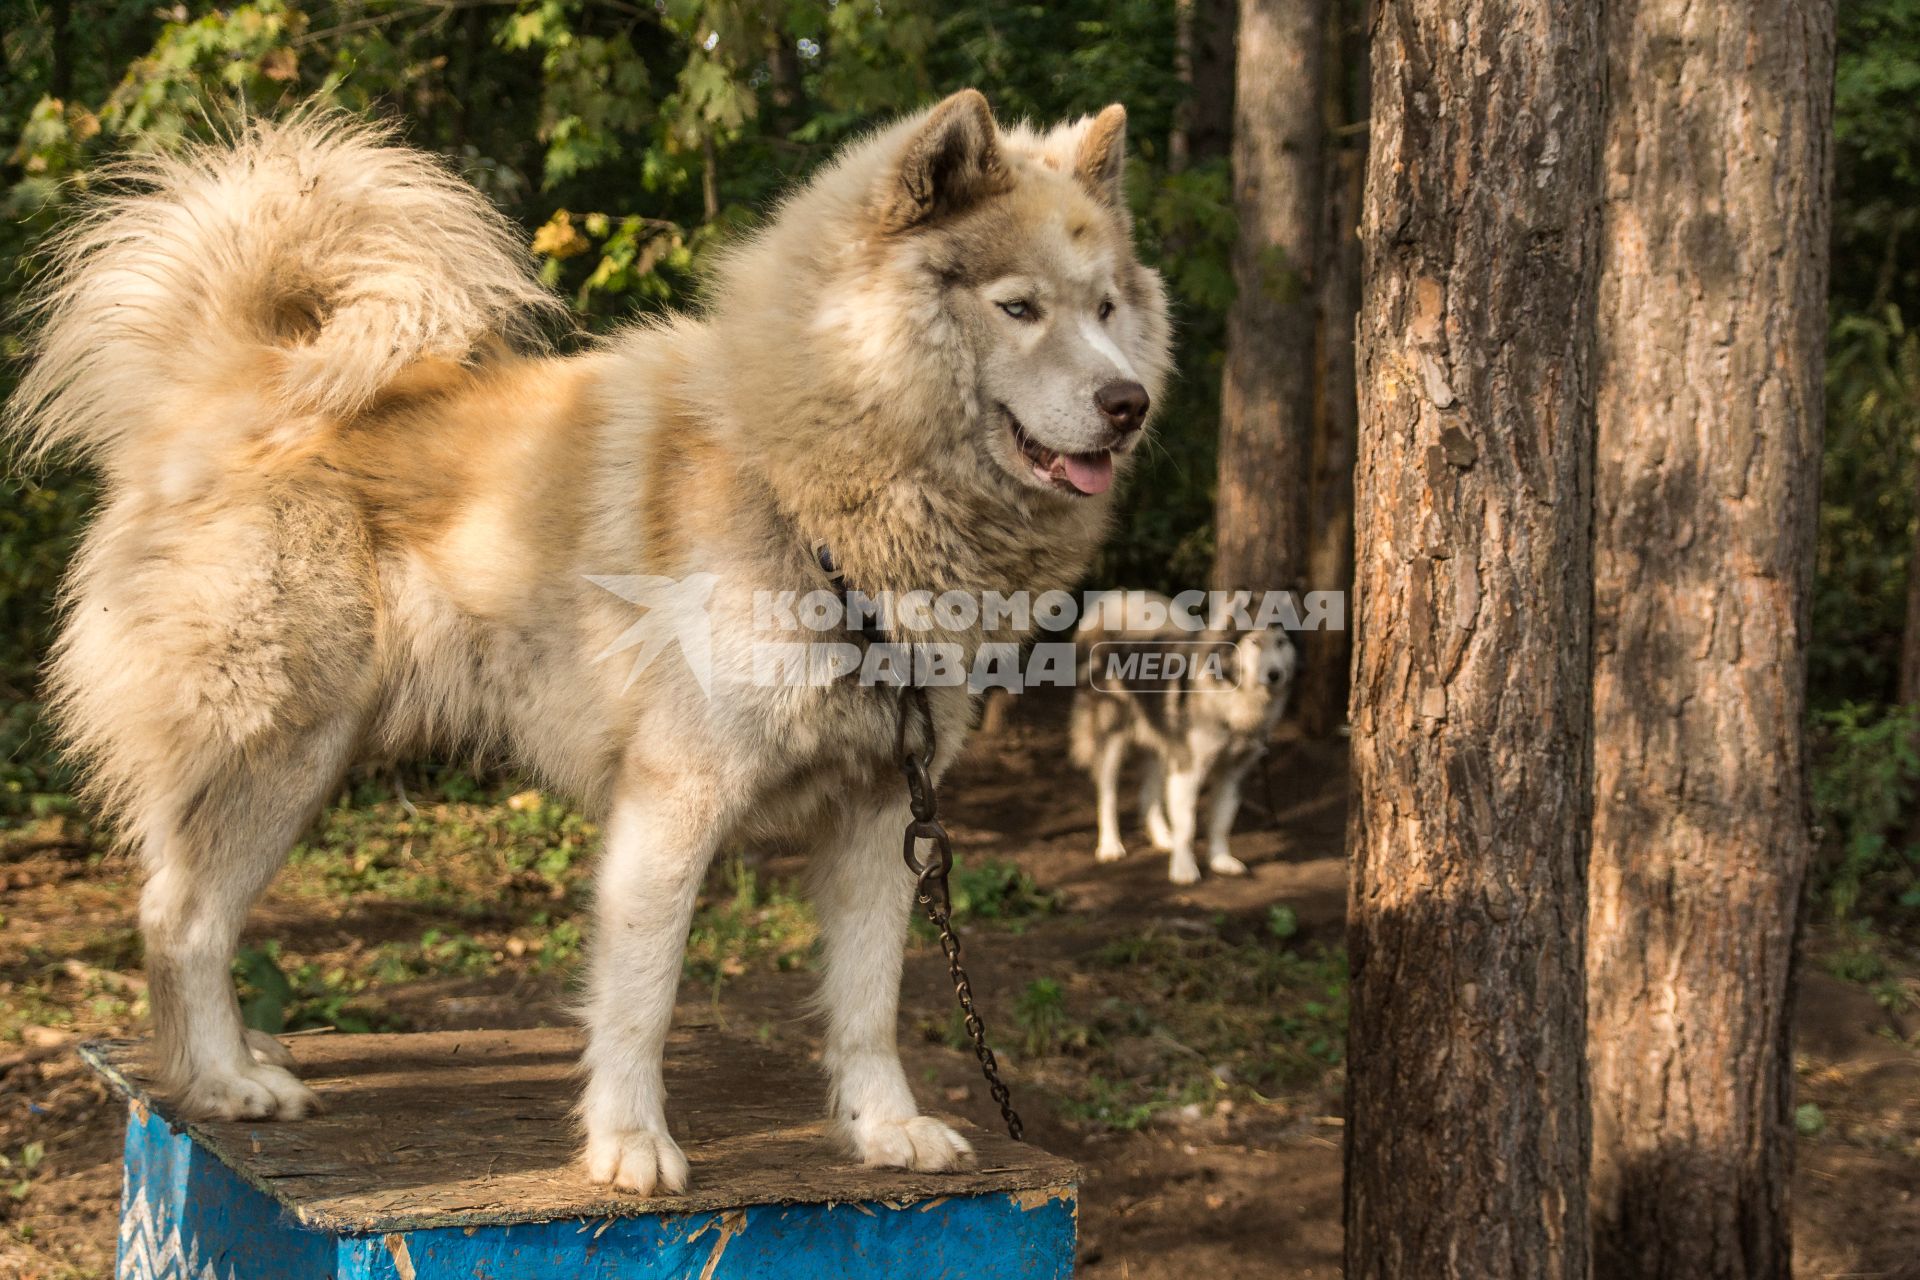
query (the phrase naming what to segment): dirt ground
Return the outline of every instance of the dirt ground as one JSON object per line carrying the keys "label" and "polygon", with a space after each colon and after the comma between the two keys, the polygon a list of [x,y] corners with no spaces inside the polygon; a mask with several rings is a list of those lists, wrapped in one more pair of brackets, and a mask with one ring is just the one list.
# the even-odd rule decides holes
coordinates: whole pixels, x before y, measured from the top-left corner
{"label": "dirt ground", "polygon": [[[1253,874],[1176,889],[1144,842],[1123,864],[1093,864],[1091,790],[1066,767],[1062,705],[1056,699],[1021,706],[1000,736],[978,743],[945,787],[945,805],[962,862],[1024,872],[1010,898],[974,910],[966,929],[969,967],[1033,1140],[1083,1166],[1079,1274],[1141,1280],[1335,1277],[1340,1257],[1342,939],[1345,754],[1339,744],[1289,744],[1271,762],[1271,798],[1253,784],[1234,844]],[[71,1055],[75,1039],[134,1030],[143,1011],[131,869],[55,822],[0,837],[0,1277],[47,1279],[111,1274],[121,1117]],[[278,939],[277,963],[292,978],[283,1003],[311,1022],[374,1016],[378,1029],[456,1029],[559,1024],[567,985],[565,918],[579,906],[568,858],[592,833],[554,818],[536,862],[494,861],[494,881],[411,881],[416,836],[385,860],[353,854],[354,828],[294,868],[256,912],[249,940]],[[1817,937],[1801,994],[1795,1247],[1802,1277],[1920,1277],[1920,964],[1883,946],[1863,972],[1856,940]],[[800,1011],[810,984],[802,909],[763,888],[798,878],[798,864],[777,856],[755,865],[746,889],[718,887],[695,935],[701,965],[682,987],[683,1013],[817,1054],[817,1029]],[[936,947],[920,936],[909,958],[901,1021],[908,1066],[929,1105],[992,1126],[998,1119],[954,1030],[950,991]],[[469,844],[510,842],[525,816],[516,795]],[[436,821],[401,794],[411,833]]]}

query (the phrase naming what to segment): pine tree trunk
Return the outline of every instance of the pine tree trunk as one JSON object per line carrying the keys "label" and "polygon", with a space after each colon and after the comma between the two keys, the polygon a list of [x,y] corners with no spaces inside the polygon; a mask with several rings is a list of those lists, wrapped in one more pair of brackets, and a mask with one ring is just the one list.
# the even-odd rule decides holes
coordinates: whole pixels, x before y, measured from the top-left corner
{"label": "pine tree trunk", "polygon": [[1346,1161],[1346,1273],[1350,1280],[1586,1280],[1589,1254],[1586,1179],[1589,1151],[1582,979],[1590,789],[1591,379],[1601,108],[1601,36],[1595,7],[1578,0],[1383,0],[1373,35],[1372,129],[1364,219],[1366,286],[1360,321],[1360,431],[1356,501],[1357,604],[1349,918],[1351,982]]}
{"label": "pine tree trunk", "polygon": [[[1319,380],[1316,413],[1307,588],[1348,593],[1350,604],[1353,575],[1353,486],[1358,414],[1354,336],[1361,281],[1360,242],[1357,233],[1363,192],[1365,151],[1364,135],[1331,145],[1327,159],[1318,313]],[[1304,674],[1297,697],[1301,727],[1312,736],[1330,736],[1346,721],[1352,631],[1345,627],[1308,632],[1303,643]],[[1366,49],[1362,28],[1347,21],[1340,3],[1329,31],[1326,122],[1335,140],[1357,119],[1364,130]]]}
{"label": "pine tree trunk", "polygon": [[1229,312],[1222,402],[1213,576],[1215,588],[1264,590],[1304,586],[1307,567],[1310,477],[1312,463],[1316,317],[1314,268],[1319,259],[1324,127],[1322,97],[1326,27],[1332,0],[1241,0],[1235,83],[1234,186],[1238,228],[1233,259],[1237,296]]}
{"label": "pine tree trunk", "polygon": [[[1354,328],[1360,293],[1360,257],[1357,230],[1365,156],[1356,149],[1338,151],[1329,167],[1327,239],[1323,251],[1323,278],[1320,293],[1320,380],[1316,416],[1307,589],[1346,592],[1351,606],[1354,564],[1353,545],[1354,522],[1353,493],[1358,413]],[[1303,642],[1304,665],[1299,697],[1299,718],[1304,731],[1315,736],[1328,736],[1345,723],[1352,635],[1350,626],[1306,633]]]}
{"label": "pine tree trunk", "polygon": [[1639,1280],[1788,1277],[1791,1072],[1790,1010],[1796,925],[1809,856],[1804,739],[1806,647],[1822,429],[1833,0],[1643,0],[1614,10],[1609,22],[1609,107],[1597,366],[1595,788],[1589,964],[1594,1137],[1592,1200],[1597,1277]]}
{"label": "pine tree trunk", "polygon": [[1186,92],[1176,107],[1169,142],[1168,168],[1179,173],[1191,163],[1226,155],[1233,141],[1236,0],[1175,0],[1176,46],[1176,73]]}

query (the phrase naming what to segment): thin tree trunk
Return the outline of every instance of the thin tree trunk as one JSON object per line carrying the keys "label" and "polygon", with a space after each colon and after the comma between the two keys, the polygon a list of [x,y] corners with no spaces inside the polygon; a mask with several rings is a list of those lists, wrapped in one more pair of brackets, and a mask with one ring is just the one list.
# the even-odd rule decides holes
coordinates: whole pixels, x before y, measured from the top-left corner
{"label": "thin tree trunk", "polygon": [[475,84],[476,70],[486,42],[487,18],[486,11],[477,5],[466,10],[461,18],[460,34],[455,47],[450,81],[453,90],[449,107],[451,147],[457,151],[468,143],[471,136],[474,113],[482,98]]}
{"label": "thin tree trunk", "polygon": [[47,9],[50,25],[48,95],[66,105],[70,105],[73,87],[72,0],[49,0]]}
{"label": "thin tree trunk", "polygon": [[[1331,139],[1324,199],[1327,220],[1320,249],[1323,263],[1318,300],[1319,380],[1311,506],[1308,588],[1351,593],[1353,574],[1353,486],[1358,412],[1354,336],[1361,281],[1360,242],[1357,233],[1364,185],[1364,136],[1337,142],[1352,116],[1364,120],[1365,107],[1354,110],[1355,87],[1362,105],[1365,101],[1366,48],[1362,29],[1348,20],[1343,3],[1329,29],[1326,121]],[[1304,675],[1299,698],[1299,720],[1307,734],[1326,737],[1345,723],[1351,653],[1349,627],[1310,632],[1304,639]]]}
{"label": "thin tree trunk", "polygon": [[[1329,173],[1327,237],[1320,295],[1320,376],[1311,502],[1308,589],[1347,592],[1351,603],[1354,519],[1353,491],[1358,411],[1353,329],[1360,296],[1360,256],[1357,226],[1364,172],[1364,155],[1355,148],[1337,152]],[[1304,666],[1299,715],[1303,730],[1316,737],[1331,734],[1345,721],[1351,656],[1350,627],[1309,632],[1304,638]]]}
{"label": "thin tree trunk", "polygon": [[1168,140],[1167,167],[1170,173],[1180,173],[1186,169],[1190,160],[1193,106],[1194,0],[1175,0],[1175,40],[1174,61],[1175,77],[1185,94],[1176,104]]}
{"label": "thin tree trunk", "polygon": [[1597,1276],[1636,1280],[1788,1277],[1792,986],[1796,926],[1810,852],[1803,731],[1809,604],[1822,430],[1833,0],[1636,0],[1609,16],[1609,112],[1597,371],[1595,797],[1589,971],[1594,1131],[1592,1201]]}
{"label": "thin tree trunk", "polygon": [[804,88],[803,69],[794,38],[776,18],[769,21],[769,46],[768,61],[773,122],[778,136],[787,137],[806,120],[809,110]]}
{"label": "thin tree trunk", "polygon": [[1307,569],[1309,479],[1312,462],[1316,319],[1314,268],[1319,259],[1324,127],[1322,117],[1325,34],[1331,0],[1242,0],[1235,83],[1234,188],[1238,228],[1233,258],[1237,296],[1229,312],[1220,437],[1213,578],[1216,589],[1268,590],[1303,586]]}
{"label": "thin tree trunk", "polygon": [[718,190],[717,154],[711,131],[703,131],[701,138],[702,161],[701,186],[705,221],[711,223],[717,219],[720,210]]}
{"label": "thin tree trunk", "polygon": [[1346,1161],[1346,1273],[1350,1280],[1586,1280],[1589,1256],[1586,1181],[1589,1147],[1582,983],[1590,786],[1590,403],[1601,107],[1601,36],[1595,7],[1578,0],[1383,0],[1372,39],[1372,133],[1364,218],[1366,281],[1360,324],[1360,437],[1357,470],[1357,605],[1349,921],[1351,982]]}
{"label": "thin tree trunk", "polygon": [[1169,138],[1168,165],[1171,172],[1182,172],[1190,163],[1224,156],[1232,145],[1234,118],[1236,0],[1175,0],[1175,72],[1185,91],[1175,110],[1173,125]]}
{"label": "thin tree trunk", "polygon": [[1920,521],[1916,521],[1910,548],[1906,608],[1896,699],[1900,705],[1910,707],[1920,703]]}

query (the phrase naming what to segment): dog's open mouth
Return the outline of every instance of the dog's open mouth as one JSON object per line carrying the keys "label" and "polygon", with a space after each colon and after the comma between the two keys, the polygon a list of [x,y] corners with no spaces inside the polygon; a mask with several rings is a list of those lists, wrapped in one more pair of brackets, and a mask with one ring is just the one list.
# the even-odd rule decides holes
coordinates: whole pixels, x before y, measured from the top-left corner
{"label": "dog's open mouth", "polygon": [[1014,415],[1003,407],[1014,440],[1022,455],[1031,466],[1036,479],[1060,491],[1089,496],[1106,492],[1111,486],[1113,478],[1113,456],[1110,450],[1076,454],[1062,453],[1051,449],[1030,438]]}

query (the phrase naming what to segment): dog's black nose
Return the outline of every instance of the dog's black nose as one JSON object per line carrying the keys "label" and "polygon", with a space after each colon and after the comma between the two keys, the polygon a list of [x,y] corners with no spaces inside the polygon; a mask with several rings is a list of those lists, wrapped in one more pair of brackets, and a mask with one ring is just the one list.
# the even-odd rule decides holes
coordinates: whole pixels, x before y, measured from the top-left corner
{"label": "dog's black nose", "polygon": [[1094,397],[1098,408],[1116,430],[1124,435],[1136,431],[1142,426],[1150,404],[1148,393],[1141,384],[1129,380],[1109,382],[1097,390]]}

